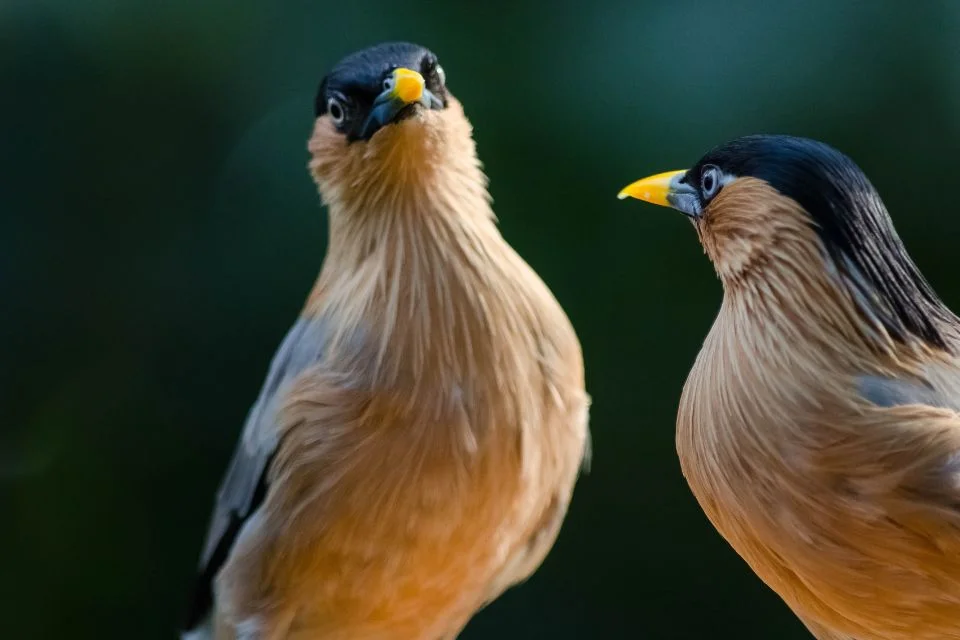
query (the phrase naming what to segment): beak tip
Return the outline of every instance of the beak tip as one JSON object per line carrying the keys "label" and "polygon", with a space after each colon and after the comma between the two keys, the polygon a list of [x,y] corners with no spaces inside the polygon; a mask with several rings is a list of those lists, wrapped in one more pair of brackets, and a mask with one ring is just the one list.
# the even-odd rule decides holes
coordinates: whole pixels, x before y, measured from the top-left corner
{"label": "beak tip", "polygon": [[624,191],[622,191],[617,194],[617,199],[619,200],[623,200],[625,199],[630,195]]}
{"label": "beak tip", "polygon": [[429,93],[426,88],[424,79],[419,72],[405,68],[398,68],[393,71],[394,85],[390,94],[405,104],[411,104],[419,102],[425,98],[425,94]]}

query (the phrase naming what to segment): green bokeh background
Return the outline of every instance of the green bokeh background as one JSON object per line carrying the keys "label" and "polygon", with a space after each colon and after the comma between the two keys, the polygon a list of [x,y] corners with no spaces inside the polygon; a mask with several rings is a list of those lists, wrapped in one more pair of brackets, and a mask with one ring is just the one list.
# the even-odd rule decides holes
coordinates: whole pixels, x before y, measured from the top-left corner
{"label": "green bokeh background", "polygon": [[190,584],[215,489],[274,349],[295,317],[320,265],[326,242],[326,219],[305,168],[315,87],[326,70],[347,52],[387,39],[411,39],[436,51],[473,124],[504,235],[550,284],[576,325],[585,350],[595,454],[592,473],[581,480],[560,539],[540,572],[475,617],[463,638],[801,639],[809,637],[790,613],[713,531],[685,486],[673,447],[674,416],[682,383],[719,305],[721,290],[688,225],[678,214],[614,198],[621,185],[648,173],[687,166],[714,144],[751,132],[782,132],[821,138],[853,156],[878,186],[912,255],[946,301],[960,310],[958,183],[960,132],[960,1],[601,2],[251,1],[0,0],[0,547],[0,638],[171,638]]}

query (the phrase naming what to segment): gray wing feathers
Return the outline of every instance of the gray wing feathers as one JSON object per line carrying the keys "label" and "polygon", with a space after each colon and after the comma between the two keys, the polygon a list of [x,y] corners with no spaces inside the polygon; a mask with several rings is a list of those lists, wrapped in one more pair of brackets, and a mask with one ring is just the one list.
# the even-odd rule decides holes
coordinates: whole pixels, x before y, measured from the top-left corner
{"label": "gray wing feathers", "polygon": [[279,440],[277,413],[281,410],[284,397],[293,381],[323,358],[328,338],[324,321],[301,317],[287,333],[272,361],[260,393],[248,414],[240,440],[220,486],[200,561],[199,572],[183,627],[182,640],[204,640],[212,637],[210,612],[214,606],[214,582],[243,528],[248,525],[250,516],[257,510],[267,491],[267,473]]}
{"label": "gray wing feathers", "polygon": [[246,518],[255,506],[253,501],[278,441],[275,419],[286,388],[291,381],[322,358],[326,339],[325,323],[321,320],[301,317],[288,332],[273,358],[259,396],[248,413],[241,437],[218,492],[217,500],[201,558],[201,567],[208,562],[230,524],[232,518]]}
{"label": "gray wing feathers", "polygon": [[880,407],[888,408],[907,405],[923,405],[954,410],[960,410],[960,398],[943,391],[928,383],[917,380],[910,380],[868,375],[864,375],[857,378],[858,391],[863,398]]}

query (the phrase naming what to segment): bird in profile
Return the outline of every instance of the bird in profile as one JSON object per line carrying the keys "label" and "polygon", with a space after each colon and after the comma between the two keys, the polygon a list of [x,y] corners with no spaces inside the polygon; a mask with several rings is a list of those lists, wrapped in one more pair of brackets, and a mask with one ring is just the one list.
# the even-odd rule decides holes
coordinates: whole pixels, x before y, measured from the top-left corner
{"label": "bird in profile", "polygon": [[321,82],[316,100],[309,168],[329,213],[329,248],[314,289],[276,353],[220,487],[200,563],[200,577],[182,637],[261,640],[316,639],[439,640],[456,637],[476,611],[537,570],[553,544],[566,513],[588,443],[588,407],[581,348],[570,322],[545,284],[499,234],[468,118],[448,89],[444,72],[432,51],[410,43],[386,43],[346,56]]}
{"label": "bird in profile", "polygon": [[851,159],[824,143],[789,136],[757,135],[737,139],[710,151],[690,169],[659,174],[630,184],[619,194],[674,208],[689,217],[723,285],[723,303],[684,386],[677,421],[677,450],[687,483],[712,524],[761,579],[783,599],[819,640],[943,640],[960,638],[960,331],[957,318],[941,301],[908,255],[875,188]]}

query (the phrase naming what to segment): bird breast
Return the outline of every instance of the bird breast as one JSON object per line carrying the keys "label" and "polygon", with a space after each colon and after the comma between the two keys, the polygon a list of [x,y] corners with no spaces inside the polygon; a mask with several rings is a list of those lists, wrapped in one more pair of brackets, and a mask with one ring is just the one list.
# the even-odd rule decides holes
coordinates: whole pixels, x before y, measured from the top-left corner
{"label": "bird breast", "polygon": [[[318,460],[316,478],[303,478],[304,486],[328,486],[334,469],[343,468],[334,493],[317,501],[316,516],[324,543],[314,564],[322,566],[332,554],[340,559],[342,581],[319,586],[310,601],[320,603],[312,616],[314,630],[349,629],[352,638],[387,627],[395,637],[436,638],[455,632],[497,589],[527,575],[503,576],[533,538],[538,538],[537,523],[556,520],[550,510],[566,511],[586,441],[586,398],[580,346],[566,316],[540,279],[508,248],[494,244],[485,250],[499,259],[483,269],[445,260],[423,248],[415,256],[421,263],[381,261],[370,282],[358,283],[357,273],[328,272],[321,277],[311,310],[335,326],[352,327],[331,347],[330,368],[347,363],[340,375],[356,398],[337,442],[320,442],[309,430],[291,431],[286,444],[300,456]],[[318,405],[314,392],[307,387],[287,416],[293,423],[310,425]],[[355,627],[365,619],[374,627]],[[358,513],[351,505],[367,505]]]}
{"label": "bird breast", "polygon": [[796,343],[776,351],[762,346],[774,342],[763,326],[734,326],[731,317],[722,312],[706,340],[684,388],[677,423],[677,446],[683,472],[695,497],[714,526],[765,583],[778,593],[799,616],[861,640],[928,640],[960,637],[956,623],[960,610],[960,538],[956,535],[960,517],[938,479],[958,434],[936,433],[938,419],[949,430],[956,420],[931,407],[873,407],[857,395],[852,377],[838,361],[833,369],[826,362],[811,363],[800,356],[815,350],[811,344]]}

